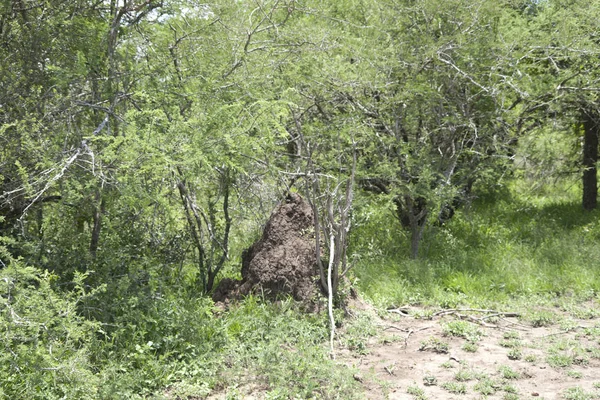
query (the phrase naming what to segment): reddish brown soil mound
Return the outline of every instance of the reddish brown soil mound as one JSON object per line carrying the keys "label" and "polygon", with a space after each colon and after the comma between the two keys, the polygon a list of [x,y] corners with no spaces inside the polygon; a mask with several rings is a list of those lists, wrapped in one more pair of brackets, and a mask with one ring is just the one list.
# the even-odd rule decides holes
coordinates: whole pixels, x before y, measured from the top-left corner
{"label": "reddish brown soil mound", "polygon": [[237,281],[226,278],[222,280],[212,296],[215,301],[224,301],[228,299],[236,299],[251,293],[262,293],[270,298],[274,298],[281,294],[290,295],[296,300],[307,302],[314,298],[317,290],[318,271],[316,265],[315,242],[313,224],[313,214],[311,206],[298,194],[290,193],[282,203],[275,209],[265,227],[261,238],[242,254],[242,281]]}

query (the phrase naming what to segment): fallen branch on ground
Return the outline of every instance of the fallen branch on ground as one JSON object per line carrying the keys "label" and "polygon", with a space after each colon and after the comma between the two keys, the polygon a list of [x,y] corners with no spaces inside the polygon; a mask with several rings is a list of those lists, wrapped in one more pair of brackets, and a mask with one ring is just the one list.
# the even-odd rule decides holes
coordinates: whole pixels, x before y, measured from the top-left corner
{"label": "fallen branch on ground", "polygon": [[411,315],[408,309],[406,308],[397,308],[393,309],[388,309],[387,312],[392,313],[398,314],[402,316],[409,316]]}
{"label": "fallen branch on ground", "polygon": [[467,308],[462,309],[447,309],[436,312],[431,316],[438,316],[451,314],[463,312],[474,312],[492,314],[494,315],[483,317],[484,318],[490,318],[494,316],[513,317],[519,317],[522,315],[516,312],[500,312],[495,310],[479,309]]}

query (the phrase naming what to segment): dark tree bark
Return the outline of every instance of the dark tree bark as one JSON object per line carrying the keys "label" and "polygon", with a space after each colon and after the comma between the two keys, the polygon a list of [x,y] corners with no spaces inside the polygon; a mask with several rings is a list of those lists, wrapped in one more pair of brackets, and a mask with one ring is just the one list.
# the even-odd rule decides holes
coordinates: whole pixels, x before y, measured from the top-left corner
{"label": "dark tree bark", "polygon": [[426,203],[424,199],[418,199],[415,202],[409,195],[404,196],[404,200],[406,208],[406,215],[408,219],[411,233],[411,243],[410,256],[413,260],[418,258],[419,248],[423,235],[426,224],[428,211]]}
{"label": "dark tree bark", "polygon": [[583,186],[583,194],[582,203],[584,210],[590,211],[597,208],[597,195],[598,191],[597,174],[598,149],[599,133],[599,125],[597,119],[594,115],[584,112],[583,117],[584,140],[583,141],[583,165],[584,167],[582,180]]}

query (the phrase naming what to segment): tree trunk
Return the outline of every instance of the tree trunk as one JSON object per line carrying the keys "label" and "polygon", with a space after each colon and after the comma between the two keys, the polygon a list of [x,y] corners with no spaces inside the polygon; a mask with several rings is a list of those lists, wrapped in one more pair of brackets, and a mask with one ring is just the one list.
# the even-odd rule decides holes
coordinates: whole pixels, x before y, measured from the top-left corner
{"label": "tree trunk", "polygon": [[584,168],[582,180],[583,186],[583,196],[582,203],[584,210],[590,211],[597,207],[597,194],[598,190],[597,179],[597,171],[596,164],[598,160],[598,144],[599,138],[598,125],[597,121],[588,114],[584,112],[583,119],[584,138],[583,145],[583,164]]}
{"label": "tree trunk", "polygon": [[105,202],[101,194],[99,189],[96,195],[96,201],[100,203],[95,206],[93,217],[93,226],[91,235],[90,246],[89,250],[92,258],[95,258],[99,244],[99,242],[102,224],[102,218],[105,211]]}
{"label": "tree trunk", "polygon": [[417,222],[411,228],[411,243],[410,256],[413,260],[418,258],[419,248],[421,240],[423,236],[425,225],[424,223],[421,224]]}
{"label": "tree trunk", "polygon": [[415,202],[410,196],[406,195],[404,198],[411,235],[411,244],[410,255],[411,259],[417,259],[420,244],[426,224],[428,212],[427,205],[425,199],[419,197]]}

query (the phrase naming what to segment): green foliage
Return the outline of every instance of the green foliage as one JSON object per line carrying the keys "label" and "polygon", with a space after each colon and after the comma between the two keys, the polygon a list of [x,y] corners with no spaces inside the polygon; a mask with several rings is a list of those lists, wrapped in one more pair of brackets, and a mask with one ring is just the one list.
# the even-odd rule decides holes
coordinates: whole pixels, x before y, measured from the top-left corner
{"label": "green foliage", "polygon": [[499,372],[501,377],[505,379],[511,380],[520,378],[520,374],[516,371],[511,368],[511,367],[504,365],[503,365],[498,368],[498,372]]}
{"label": "green foliage", "polygon": [[8,398],[50,399],[66,398],[96,399],[98,395],[100,381],[96,373],[93,361],[93,351],[97,341],[96,334],[102,331],[100,324],[82,317],[78,312],[78,304],[90,295],[84,283],[85,275],[76,275],[68,290],[59,290],[56,285],[57,276],[24,265],[21,261],[13,259],[8,265],[0,270],[0,328],[3,351],[0,357],[0,375],[2,382],[2,395]]}
{"label": "green foliage", "polygon": [[348,325],[344,332],[344,342],[349,349],[363,355],[367,354],[367,342],[370,337],[375,336],[377,332],[376,327],[372,321],[372,317],[367,314],[360,314],[355,320],[347,321]]}
{"label": "green foliage", "polygon": [[[203,298],[193,300],[175,297],[168,299],[156,299],[151,308],[144,310],[134,303],[115,324],[121,327],[111,335],[112,340],[101,348],[99,359],[107,361],[102,373],[106,382],[102,389],[106,397],[130,396],[137,393],[152,393],[169,386],[176,392],[191,396],[205,396],[220,387],[230,387],[260,382],[274,395],[295,397],[329,396],[333,393],[343,393],[351,399],[356,390],[350,371],[329,360],[326,349],[320,345],[327,337],[326,321],[319,317],[302,315],[290,299],[276,306],[252,297],[226,312],[214,309],[211,302]],[[327,380],[319,379],[327,375]]]}
{"label": "green foliage", "polygon": [[477,325],[474,324],[467,321],[458,320],[454,320],[446,323],[442,328],[442,332],[444,336],[460,337],[474,342],[479,340],[483,334]]}
{"label": "green foliage", "polygon": [[434,377],[436,376],[430,374],[426,374],[423,378],[423,384],[426,386],[433,386],[437,385],[437,377]]}
{"label": "green foliage", "polygon": [[[453,219],[443,227],[431,231],[435,233],[424,241],[426,260],[411,261],[403,248],[409,239],[399,232],[389,229],[380,229],[391,215],[385,213],[385,205],[372,204],[378,207],[355,225],[353,251],[360,254],[355,271],[360,286],[377,305],[386,306],[392,304],[434,304],[452,308],[462,305],[489,305],[509,302],[526,297],[528,303],[536,302],[544,306],[550,299],[567,292],[586,298],[597,291],[598,273],[593,260],[600,260],[595,237],[599,231],[597,214],[585,214],[573,200],[573,193],[569,194],[569,200],[564,203],[564,193],[559,191],[556,200],[545,192],[539,193],[512,186],[507,194],[492,202],[483,197],[476,201],[471,208],[457,213]],[[533,323],[550,324],[556,317],[538,309],[534,314],[524,316]]]}
{"label": "green foliage", "polygon": [[580,387],[574,387],[565,390],[561,397],[567,400],[589,400],[597,398],[596,394],[592,393],[586,391]]}
{"label": "green foliage", "polygon": [[518,348],[512,348],[508,351],[507,355],[508,359],[513,360],[520,360],[522,357],[522,351],[521,349],[517,347]]}
{"label": "green foliage", "polygon": [[419,351],[431,351],[437,353],[449,353],[449,344],[444,341],[432,336],[428,339],[420,342]]}
{"label": "green foliage", "polygon": [[[515,339],[516,340],[520,339],[520,335],[518,331],[512,330],[511,330],[503,333],[503,339],[507,340],[511,339]],[[510,346],[505,346],[508,347],[512,347]]]}
{"label": "green foliage", "polygon": [[458,382],[465,382],[474,379],[474,374],[472,371],[465,369],[461,368],[454,376],[454,379]]}
{"label": "green foliage", "polygon": [[426,400],[427,398],[423,389],[417,386],[413,385],[412,386],[408,386],[406,390],[408,394],[412,395],[414,399],[419,400]]}
{"label": "green foliage", "polygon": [[467,352],[474,353],[478,350],[478,346],[476,342],[474,342],[466,341],[461,348],[465,351]]}
{"label": "green foliage", "polygon": [[551,325],[554,322],[555,316],[552,312],[543,310],[539,311],[533,312],[529,315],[527,317],[533,327],[542,327]]}
{"label": "green foliage", "polygon": [[467,388],[466,384],[462,383],[452,382],[445,382],[440,386],[444,389],[453,394],[457,394],[459,395],[466,394],[467,392]]}
{"label": "green foliage", "polygon": [[500,389],[500,385],[489,377],[482,377],[479,381],[474,387],[473,389],[478,392],[485,396],[493,395]]}
{"label": "green foliage", "polygon": [[521,347],[522,344],[520,340],[518,339],[502,339],[504,340],[500,340],[499,343],[500,346],[508,348],[513,349]]}
{"label": "green foliage", "polygon": [[[545,306],[557,296],[592,299],[600,292],[600,222],[597,212],[581,213],[574,173],[580,173],[581,114],[598,115],[595,29],[600,11],[595,1],[504,2],[456,0],[287,2],[262,0],[251,3],[219,0],[206,4],[177,0],[131,4],[49,0],[44,2],[3,2],[0,8],[0,283],[2,397],[17,398],[142,398],[168,392],[180,397],[205,397],[223,387],[224,395],[244,397],[244,383],[256,380],[265,388],[267,398],[359,398],[349,371],[328,359],[321,345],[328,333],[323,317],[302,315],[288,300],[274,306],[252,297],[223,312],[206,296],[221,276],[238,277],[241,254],[256,238],[274,205],[289,190],[308,191],[308,172],[320,175],[320,190],[329,191],[348,178],[353,153],[358,154],[357,188],[351,218],[349,261],[355,267],[351,279],[375,305],[426,304],[447,307],[533,303]],[[363,355],[375,328],[366,315],[347,323],[340,315],[337,322],[348,327],[339,342]],[[444,325],[445,335],[466,338],[465,350],[473,350],[481,331],[462,320]],[[586,363],[580,348],[573,357],[558,347],[548,360],[554,366]],[[553,324],[557,316],[538,309],[524,316],[534,327]],[[423,350],[448,352],[448,344],[434,337],[422,343]],[[521,358],[517,337],[505,337],[509,358]],[[570,314],[596,316],[594,309],[570,306]]]}

